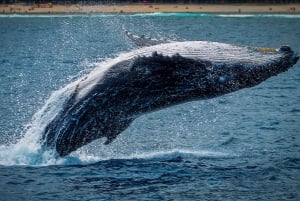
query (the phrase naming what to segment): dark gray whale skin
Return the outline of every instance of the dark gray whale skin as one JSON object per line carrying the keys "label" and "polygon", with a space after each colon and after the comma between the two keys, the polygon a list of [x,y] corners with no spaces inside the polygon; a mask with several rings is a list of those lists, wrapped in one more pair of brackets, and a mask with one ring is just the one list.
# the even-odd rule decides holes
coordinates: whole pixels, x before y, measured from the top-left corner
{"label": "dark gray whale skin", "polygon": [[78,83],[72,95],[64,104],[63,108],[49,124],[44,131],[42,141],[44,149],[55,149],[60,157],[65,156],[79,148],[95,140],[104,137],[108,138],[105,144],[110,143],[136,119],[142,114],[189,101],[213,98],[228,93],[254,86],[269,78],[287,70],[296,63],[299,57],[287,46],[276,49],[229,45],[220,43],[195,41],[193,42],[174,42],[156,45],[149,47],[144,47],[122,55],[115,59],[112,63],[106,64],[107,69],[96,78],[88,80],[96,75],[92,73]]}

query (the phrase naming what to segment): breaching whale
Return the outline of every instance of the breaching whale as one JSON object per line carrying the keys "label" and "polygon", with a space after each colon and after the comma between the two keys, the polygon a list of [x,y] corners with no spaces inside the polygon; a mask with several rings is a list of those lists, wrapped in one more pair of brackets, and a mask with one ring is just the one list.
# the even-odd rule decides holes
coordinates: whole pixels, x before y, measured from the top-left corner
{"label": "breaching whale", "polygon": [[136,119],[143,114],[184,102],[212,98],[241,89],[254,86],[269,78],[287,70],[297,62],[299,58],[297,54],[293,52],[289,46],[283,46],[277,49],[273,48],[262,48],[227,44],[215,42],[201,41],[174,42],[164,41],[152,44],[151,39],[131,37],[134,42],[138,41],[140,48],[123,54],[101,65],[98,71],[92,71],[89,75],[78,81],[71,96],[64,104],[62,109],[47,126],[42,137],[43,147],[47,149],[55,149],[59,156],[64,156],[93,141],[103,137],[107,138],[106,144],[110,143]]}

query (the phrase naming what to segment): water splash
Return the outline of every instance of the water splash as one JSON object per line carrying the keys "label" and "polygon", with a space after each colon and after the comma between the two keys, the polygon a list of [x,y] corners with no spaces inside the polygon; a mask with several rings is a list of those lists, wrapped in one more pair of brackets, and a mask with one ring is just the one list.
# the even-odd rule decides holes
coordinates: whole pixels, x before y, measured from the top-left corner
{"label": "water splash", "polygon": [[73,83],[59,90],[54,92],[46,102],[42,108],[35,114],[29,124],[25,127],[27,128],[24,135],[17,143],[8,145],[0,145],[0,165],[44,165],[53,164],[54,157],[54,153],[50,151],[42,151],[41,149],[40,138],[45,128],[48,124],[55,116],[61,109],[63,104],[70,95],[74,89],[76,83]]}
{"label": "water splash", "polygon": [[[104,139],[100,139],[90,144],[79,149],[68,156],[63,158],[57,158],[54,152],[50,150],[43,150],[41,147],[40,139],[45,128],[49,123],[61,109],[64,103],[71,94],[76,86],[78,82],[74,82],[53,93],[49,98],[44,105],[33,117],[25,132],[24,137],[14,144],[0,146],[0,165],[9,166],[17,165],[34,166],[63,165],[82,165],[95,163],[101,161],[115,159],[127,160],[140,159],[173,158],[178,156],[183,157],[190,157],[205,158],[209,157],[218,158],[230,157],[234,156],[230,153],[200,149],[192,150],[194,149],[188,149],[168,148],[157,151],[150,150],[148,151],[133,150],[130,152],[125,151],[120,153],[116,150],[112,150],[108,147],[102,148],[99,153],[99,146],[101,146]],[[96,151],[90,147],[97,146]]]}
{"label": "water splash", "polygon": [[111,153],[103,157],[96,154],[93,154],[82,151],[77,151],[66,157],[58,159],[54,164],[63,165],[81,165],[92,164],[100,161],[117,160],[134,160],[138,159],[138,160],[142,159],[146,160],[159,159],[169,159],[181,157],[182,158],[191,158],[189,157],[198,158],[227,158],[238,157],[238,155],[231,153],[223,152],[219,151],[203,150],[199,150],[177,149],[166,149],[168,150],[155,151],[141,152],[137,152],[126,155],[126,154],[116,154]]}
{"label": "water splash", "polygon": [[89,72],[88,79],[86,79],[87,73],[85,70],[74,77],[75,81],[56,91],[54,91],[39,111],[35,113],[30,122],[25,126],[24,133],[21,139],[15,143],[7,145],[0,145],[0,165],[5,165],[9,166],[14,165],[36,165],[41,166],[45,165],[66,164],[72,164],[81,160],[76,158],[83,158],[83,161],[93,161],[99,158],[93,157],[93,160],[86,155],[82,156],[71,156],[64,159],[57,158],[54,150],[43,150],[41,146],[41,138],[46,127],[62,109],[64,104],[79,85],[83,92],[81,93],[86,93],[97,79],[101,76],[106,69],[119,60],[111,59],[107,59],[104,61],[90,65],[96,67]]}
{"label": "water splash", "polygon": [[[0,165],[36,165],[41,166],[46,165],[65,164],[63,163],[69,164],[70,158],[63,160],[56,157],[55,151],[51,150],[43,150],[41,146],[41,138],[47,125],[50,123],[61,110],[63,108],[63,104],[70,98],[72,94],[79,85],[79,83],[82,88],[83,93],[87,92],[91,87],[90,83],[94,83],[105,71],[111,64],[117,61],[113,59],[106,59],[101,62],[95,62],[89,65],[87,65],[89,69],[85,69],[73,78],[74,81],[62,88],[56,91],[54,91],[39,111],[34,114],[30,122],[25,127],[23,136],[18,142],[7,145],[0,145]],[[88,79],[86,79],[87,73],[88,75]],[[74,162],[74,159],[70,160]]]}
{"label": "water splash", "polygon": [[[99,64],[98,66],[87,75],[83,75],[81,78],[54,92],[39,111],[34,115],[30,123],[26,126],[27,128],[23,138],[18,141],[17,143],[9,145],[4,145],[0,147],[0,165],[44,165],[65,164],[80,163],[80,161],[89,163],[101,160],[105,160],[119,158],[151,157],[157,155],[169,153],[168,148],[163,147],[162,152],[152,152],[144,154],[128,154],[124,155],[112,152],[105,153],[103,157],[97,155],[93,156],[93,153],[83,152],[77,152],[70,156],[63,159],[57,158],[55,153],[52,151],[43,150],[41,146],[41,138],[47,125],[53,120],[63,107],[63,105],[75,90],[79,90],[76,94],[75,101],[86,95],[101,78],[104,72],[112,66],[126,59],[135,57],[144,53],[153,52],[153,51],[150,47],[147,49],[137,50],[127,53],[122,53],[117,57],[113,59],[107,59]],[[210,43],[200,42],[206,45]],[[204,151],[200,151],[202,155]]]}

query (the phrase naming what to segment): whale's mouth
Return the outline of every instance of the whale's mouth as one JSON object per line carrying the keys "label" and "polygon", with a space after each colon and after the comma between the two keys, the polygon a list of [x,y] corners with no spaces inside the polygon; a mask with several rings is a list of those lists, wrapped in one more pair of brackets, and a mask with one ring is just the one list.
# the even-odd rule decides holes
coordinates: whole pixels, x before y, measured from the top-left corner
{"label": "whale's mouth", "polygon": [[299,57],[298,53],[293,51],[290,47],[291,46],[284,45],[279,48],[275,49],[276,48],[254,48],[263,54],[268,55],[276,55],[280,56],[272,60],[271,58],[269,62],[265,62],[261,65],[264,66],[260,69],[266,73],[271,73],[267,76],[273,76],[285,71],[286,71],[290,68],[295,64],[296,64],[299,59]]}
{"label": "whale's mouth", "polygon": [[[299,54],[297,52],[293,52],[290,47],[286,46],[282,46],[284,47],[281,47],[281,49],[284,48],[285,49],[287,47],[290,49],[288,50],[291,54],[289,61],[292,65],[296,64],[299,59]],[[281,51],[285,51],[287,50],[283,50]]]}
{"label": "whale's mouth", "polygon": [[[272,48],[258,47],[254,47],[254,50],[258,51],[265,55],[279,55],[280,57],[279,59],[285,61],[287,65],[286,65],[288,68],[295,64],[296,64],[299,59],[299,57],[298,53],[293,51],[288,45],[284,45],[279,48]],[[270,59],[271,60],[272,60],[271,56]]]}
{"label": "whale's mouth", "polygon": [[287,69],[288,69],[294,65],[296,64],[299,59],[299,55],[298,53],[293,51],[289,46],[285,45],[279,48],[279,51],[283,53],[283,54],[287,56],[283,56],[285,57],[282,59],[287,61],[283,61],[282,65],[287,67]]}

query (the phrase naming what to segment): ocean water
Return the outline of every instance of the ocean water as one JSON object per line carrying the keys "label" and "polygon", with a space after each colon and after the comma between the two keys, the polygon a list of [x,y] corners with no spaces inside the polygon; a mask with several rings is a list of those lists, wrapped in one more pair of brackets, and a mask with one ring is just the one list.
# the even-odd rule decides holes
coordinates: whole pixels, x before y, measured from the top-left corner
{"label": "ocean water", "polygon": [[204,40],[252,46],[277,47],[287,44],[300,53],[300,15],[216,15],[194,14],[159,14],[117,15],[0,15],[0,200],[245,200],[300,200],[300,62],[288,71],[270,79],[255,87],[242,90],[210,100],[190,102],[148,114],[140,117],[110,145],[103,145],[104,139],[97,140],[64,158],[55,159],[52,154],[40,150],[39,138],[50,117],[60,111],[63,100],[70,94],[66,86],[96,68],[101,68],[102,62],[123,52],[129,51],[137,47],[121,32],[122,26],[136,34],[142,34],[154,38],[165,38],[178,41],[197,40]]}

